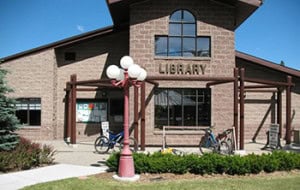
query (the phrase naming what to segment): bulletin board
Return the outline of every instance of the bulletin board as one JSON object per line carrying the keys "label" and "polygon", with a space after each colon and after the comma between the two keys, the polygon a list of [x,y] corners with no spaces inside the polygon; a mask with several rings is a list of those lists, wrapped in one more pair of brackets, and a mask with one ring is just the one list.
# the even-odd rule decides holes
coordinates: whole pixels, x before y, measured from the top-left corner
{"label": "bulletin board", "polygon": [[77,102],[76,107],[76,122],[100,122],[107,121],[107,102]]}

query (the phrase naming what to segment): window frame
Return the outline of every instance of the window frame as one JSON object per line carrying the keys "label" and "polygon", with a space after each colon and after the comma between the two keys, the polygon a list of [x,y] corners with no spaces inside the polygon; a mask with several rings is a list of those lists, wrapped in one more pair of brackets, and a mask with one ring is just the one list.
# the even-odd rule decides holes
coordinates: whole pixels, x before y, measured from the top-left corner
{"label": "window frame", "polygon": [[[211,97],[211,88],[157,88],[154,93],[155,94],[154,101],[154,128],[156,129],[160,129],[164,126],[176,126],[193,127],[197,127],[210,126],[211,124],[211,112],[212,108]],[[181,102],[178,109],[182,109],[180,113],[181,117],[180,124],[176,125],[177,124],[172,123],[171,119],[177,115],[177,114],[172,113],[173,115],[170,114],[170,107],[172,107],[175,105],[170,105],[169,99],[169,95],[170,91],[180,91]],[[158,116],[156,115],[158,110],[157,110],[156,106],[161,106],[161,104],[157,104],[156,101],[156,96],[162,92],[167,92],[166,96],[167,100],[163,103],[167,102],[167,104],[164,109],[167,113],[167,123],[165,124],[161,123],[157,123],[157,120]],[[185,112],[186,106],[189,104],[185,104],[184,97],[186,96],[193,96],[195,97],[195,101],[193,106],[195,110],[194,109],[195,112],[194,125],[186,125],[188,121],[184,119],[185,117]],[[207,119],[208,119],[207,123],[203,124],[200,124],[200,116],[202,116],[207,114]],[[207,107],[207,111],[204,113],[204,112],[200,115],[199,110],[200,107],[205,107],[205,103]],[[190,95],[185,93],[190,90],[192,91],[190,92],[196,93],[194,95],[190,94]],[[201,96],[204,101],[200,101]]]}
{"label": "window frame", "polygon": [[[197,35],[197,22],[196,17],[188,10],[184,9],[180,9],[175,11],[170,15],[168,24],[169,28],[168,35],[155,35],[154,38],[154,51],[155,57],[180,58],[211,58],[211,36],[204,35],[200,36]],[[201,56],[198,52],[198,40],[202,38],[205,38],[209,40],[208,49],[208,56]],[[184,41],[186,39],[190,39],[194,40],[194,46],[192,56],[185,56]],[[157,49],[156,42],[157,42],[159,38],[166,38],[167,44],[165,48],[167,49],[160,53],[164,55],[159,55],[159,51],[157,54],[158,47]],[[170,43],[170,39],[174,39],[179,37],[180,41],[180,50],[177,54],[177,52],[172,52],[171,50]],[[194,34],[190,35],[185,35],[184,32],[184,26],[188,24],[193,24],[194,26]],[[171,35],[172,31],[170,31],[171,27],[171,25],[176,25],[174,24],[180,25],[180,35],[172,34]],[[185,11],[189,13],[189,14],[193,16],[193,21],[185,21],[183,20],[183,16]],[[176,20],[178,21],[170,20],[173,15],[178,13],[180,10],[181,20]],[[174,54],[176,55],[171,55]]]}
{"label": "window frame", "polygon": [[[16,112],[15,114],[20,122],[21,125],[27,127],[40,127],[42,122],[42,103],[41,98],[35,97],[32,97],[28,98],[17,98],[17,103],[15,104]],[[31,110],[39,110],[39,120],[38,124],[35,125],[31,124],[31,117],[35,117],[30,115],[32,115]],[[26,112],[26,121],[25,123],[21,123],[21,120],[19,116],[18,118],[18,113],[17,115],[18,110],[25,110]],[[39,109],[30,109],[33,107],[30,105],[37,105],[35,104],[39,104]],[[22,105],[26,105],[27,108],[25,109],[18,109],[18,105],[20,104],[22,108]]]}

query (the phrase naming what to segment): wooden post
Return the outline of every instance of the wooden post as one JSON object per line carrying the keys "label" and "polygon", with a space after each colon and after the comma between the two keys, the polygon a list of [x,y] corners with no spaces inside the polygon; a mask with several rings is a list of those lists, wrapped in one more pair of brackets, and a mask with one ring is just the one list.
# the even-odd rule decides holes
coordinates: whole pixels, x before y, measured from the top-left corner
{"label": "wooden post", "polygon": [[65,137],[68,142],[70,141],[71,133],[71,108],[72,110],[71,105],[71,85],[67,83],[66,100],[65,104],[66,103],[67,104],[66,109],[67,120],[66,127],[67,125],[66,130],[66,137]]}
{"label": "wooden post", "polygon": [[243,100],[245,100],[244,95],[244,84],[245,72],[244,68],[241,68],[240,71],[240,146],[240,150],[244,150],[244,105],[245,101]]}
{"label": "wooden post", "polygon": [[288,87],[287,85],[286,90],[286,144],[291,144],[291,92],[292,78],[291,76],[287,76]]}
{"label": "wooden post", "polygon": [[279,138],[282,138],[282,93],[280,89],[278,87],[277,98],[277,123],[279,126]]}
{"label": "wooden post", "polygon": [[[134,87],[134,125],[133,123],[134,127],[134,137],[136,140],[139,145],[139,137],[138,121],[138,89],[135,85]],[[137,146],[138,146],[138,145],[134,145]]]}
{"label": "wooden post", "polygon": [[[238,72],[239,72],[238,68],[234,68],[234,107],[233,105],[234,109],[234,119],[233,124],[235,128],[235,133],[236,135],[240,134],[238,132]],[[238,139],[236,136],[235,142],[236,146],[238,143]],[[238,147],[235,147],[235,149],[238,149]]]}
{"label": "wooden post", "polygon": [[77,78],[76,74],[72,74],[74,75],[71,75],[71,123],[71,139],[70,143],[72,144],[76,144],[76,84]]}
{"label": "wooden post", "polygon": [[141,150],[145,151],[145,108],[146,110],[145,101],[145,82],[143,82],[141,88]]}

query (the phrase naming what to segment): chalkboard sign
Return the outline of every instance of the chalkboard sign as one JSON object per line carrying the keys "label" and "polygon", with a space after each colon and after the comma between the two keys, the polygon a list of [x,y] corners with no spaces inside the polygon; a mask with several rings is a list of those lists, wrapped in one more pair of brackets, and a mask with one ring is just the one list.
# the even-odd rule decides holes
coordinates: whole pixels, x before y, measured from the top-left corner
{"label": "chalkboard sign", "polygon": [[279,141],[279,125],[277,124],[272,124],[270,125],[269,136],[269,144],[270,148],[274,148],[274,149],[278,147]]}
{"label": "chalkboard sign", "polygon": [[264,148],[262,149],[268,149],[268,148],[272,149],[276,149],[281,148],[280,142],[279,131],[279,125],[277,124],[270,124],[270,128],[268,132],[267,133],[268,137],[267,135],[267,142]]}

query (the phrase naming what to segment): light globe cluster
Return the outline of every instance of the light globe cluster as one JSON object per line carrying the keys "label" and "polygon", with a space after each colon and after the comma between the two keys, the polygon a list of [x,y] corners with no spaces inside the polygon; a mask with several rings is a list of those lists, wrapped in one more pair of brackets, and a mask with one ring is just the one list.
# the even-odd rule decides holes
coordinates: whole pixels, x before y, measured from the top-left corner
{"label": "light globe cluster", "polygon": [[130,78],[135,79],[139,81],[141,81],[145,80],[147,76],[147,72],[142,68],[138,65],[134,63],[133,59],[129,56],[123,56],[120,61],[120,64],[122,68],[117,67],[116,65],[112,65],[107,68],[106,72],[107,76],[111,79],[115,79],[119,81],[124,79],[124,70],[127,71]]}

